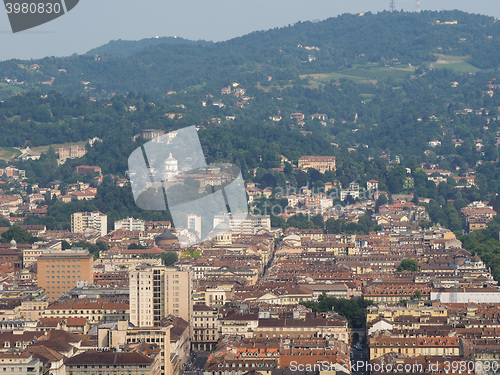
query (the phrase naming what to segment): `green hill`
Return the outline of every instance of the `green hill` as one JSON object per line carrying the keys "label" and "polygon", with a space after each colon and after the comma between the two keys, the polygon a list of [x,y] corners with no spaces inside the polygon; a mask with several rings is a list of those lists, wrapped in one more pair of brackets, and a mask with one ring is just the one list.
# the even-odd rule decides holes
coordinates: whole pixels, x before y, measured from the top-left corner
{"label": "green hill", "polygon": [[[132,90],[160,96],[171,90],[178,90],[201,85],[219,85],[229,78],[254,84],[267,81],[269,75],[276,81],[288,82],[307,74],[329,74],[336,72],[349,76],[346,69],[377,64],[381,67],[416,67],[427,63],[440,67],[438,55],[462,59],[460,69],[496,69],[500,61],[500,24],[492,17],[470,14],[458,11],[438,12],[427,11],[419,13],[385,12],[375,14],[367,13],[362,16],[348,14],[318,22],[300,22],[292,26],[256,32],[224,42],[215,43],[201,42],[190,42],[180,38],[154,38],[135,42],[115,41],[91,51],[85,55],[25,61],[11,60],[0,64],[4,77],[22,82],[24,87],[35,87],[44,90],[55,89],[69,95],[83,94],[90,97],[108,97],[115,93],[124,93]],[[29,68],[35,64],[39,65],[37,69]],[[0,94],[5,89],[0,86]]]}

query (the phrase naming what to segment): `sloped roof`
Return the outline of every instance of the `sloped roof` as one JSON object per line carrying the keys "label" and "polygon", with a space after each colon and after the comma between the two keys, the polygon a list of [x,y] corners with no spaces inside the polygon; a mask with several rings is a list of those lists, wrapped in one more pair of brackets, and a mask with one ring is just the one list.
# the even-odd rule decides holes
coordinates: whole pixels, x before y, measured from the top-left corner
{"label": "sloped roof", "polygon": [[153,360],[145,355],[137,352],[107,352],[87,351],[87,352],[79,354],[69,359],[65,365],[97,364],[108,364],[131,365],[144,364],[148,365],[154,362]]}

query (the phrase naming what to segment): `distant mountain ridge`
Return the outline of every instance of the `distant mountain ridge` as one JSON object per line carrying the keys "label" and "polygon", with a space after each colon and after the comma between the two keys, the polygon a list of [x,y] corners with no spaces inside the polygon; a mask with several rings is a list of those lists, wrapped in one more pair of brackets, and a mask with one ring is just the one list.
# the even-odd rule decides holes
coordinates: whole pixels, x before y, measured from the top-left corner
{"label": "distant mountain ridge", "polygon": [[22,88],[54,89],[68,95],[84,94],[90,97],[108,97],[114,93],[124,93],[131,90],[149,93],[156,96],[163,95],[170,90],[181,90],[193,86],[227,84],[227,80],[238,80],[254,85],[260,82],[266,82],[271,75],[275,81],[289,82],[299,79],[300,74],[329,73],[348,68],[356,64],[376,63],[381,65],[402,64],[417,66],[437,61],[436,53],[467,57],[467,62],[480,69],[497,69],[500,61],[500,23],[492,17],[470,14],[459,11],[435,12],[427,11],[419,13],[389,12],[359,15],[346,14],[318,22],[299,22],[291,26],[256,32],[224,42],[213,43],[200,41],[194,42],[179,38],[151,38],[136,42],[124,41],[114,41],[90,51],[86,54],[60,58],[50,57],[31,61],[11,60],[0,63],[0,72],[12,82],[23,82]]}

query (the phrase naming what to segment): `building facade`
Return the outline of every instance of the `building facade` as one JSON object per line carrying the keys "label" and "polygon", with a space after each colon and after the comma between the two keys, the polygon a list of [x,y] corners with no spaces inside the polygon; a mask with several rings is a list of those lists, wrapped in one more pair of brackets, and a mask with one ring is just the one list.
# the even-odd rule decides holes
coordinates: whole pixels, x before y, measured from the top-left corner
{"label": "building facade", "polygon": [[336,160],[335,156],[302,156],[298,161],[298,168],[301,170],[307,170],[311,168],[315,169],[324,174],[326,171],[336,171]]}
{"label": "building facade", "polygon": [[93,256],[86,250],[82,248],[71,248],[73,249],[60,251],[58,250],[46,250],[39,256],[37,260],[38,278],[37,285],[43,288],[51,301],[56,299],[76,286],[78,281],[85,281],[90,284],[93,284]]}
{"label": "building facade", "polygon": [[145,231],[145,221],[140,219],[131,218],[127,218],[122,220],[114,222],[114,228],[115,230],[122,229],[130,231]]}
{"label": "building facade", "polygon": [[17,375],[38,375],[42,373],[42,364],[40,359],[36,358],[30,353],[21,353],[17,354],[11,353],[0,353],[0,367],[2,370],[2,374]]}
{"label": "building facade", "polygon": [[97,232],[102,236],[105,236],[107,233],[107,215],[97,211],[98,212],[77,212],[71,215],[71,231],[74,233],[84,233],[90,230],[93,230]]}
{"label": "building facade", "polygon": [[176,267],[157,266],[140,268],[130,272],[129,278],[130,294],[130,320],[133,325],[146,327],[151,326],[159,326],[162,319],[169,315],[180,317],[188,322],[191,322],[192,309],[191,304],[192,282],[191,271],[181,271]]}
{"label": "building facade", "polygon": [[139,352],[107,352],[90,351],[76,355],[69,359],[65,364],[67,375],[74,375],[81,374],[83,369],[84,373],[99,375],[117,374],[140,375],[160,375],[159,358],[151,358]]}
{"label": "building facade", "polygon": [[219,338],[218,319],[218,309],[203,305],[194,305],[191,325],[192,329],[191,343],[194,350],[213,350]]}

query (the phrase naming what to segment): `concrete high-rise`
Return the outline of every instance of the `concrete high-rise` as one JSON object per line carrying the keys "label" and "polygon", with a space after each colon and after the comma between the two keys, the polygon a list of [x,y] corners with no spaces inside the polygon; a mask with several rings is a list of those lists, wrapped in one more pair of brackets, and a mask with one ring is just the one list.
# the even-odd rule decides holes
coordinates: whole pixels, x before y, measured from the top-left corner
{"label": "concrete high-rise", "polygon": [[192,276],[190,271],[181,271],[176,267],[154,266],[156,267],[149,267],[139,268],[129,273],[130,297],[130,320],[133,325],[142,327],[149,326],[159,326],[162,319],[170,314],[181,318],[189,322],[191,321],[192,309],[191,295],[192,291]]}

